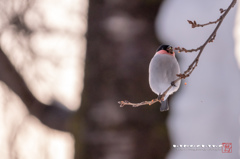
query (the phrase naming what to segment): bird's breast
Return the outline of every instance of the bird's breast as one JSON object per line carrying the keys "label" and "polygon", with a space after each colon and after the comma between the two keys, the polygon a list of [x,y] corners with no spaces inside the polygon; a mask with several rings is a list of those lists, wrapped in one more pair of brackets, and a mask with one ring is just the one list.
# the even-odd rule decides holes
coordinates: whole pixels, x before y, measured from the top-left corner
{"label": "bird's breast", "polygon": [[[178,63],[175,57],[171,56],[167,54],[155,54],[155,55],[152,59],[149,66],[149,83],[152,90],[154,92],[157,94],[162,93],[170,86],[171,82],[177,79],[176,73],[177,74],[181,73],[180,72],[179,64]],[[177,87],[168,92],[171,93],[171,94],[176,91],[179,87],[180,83],[180,80],[176,85]]]}

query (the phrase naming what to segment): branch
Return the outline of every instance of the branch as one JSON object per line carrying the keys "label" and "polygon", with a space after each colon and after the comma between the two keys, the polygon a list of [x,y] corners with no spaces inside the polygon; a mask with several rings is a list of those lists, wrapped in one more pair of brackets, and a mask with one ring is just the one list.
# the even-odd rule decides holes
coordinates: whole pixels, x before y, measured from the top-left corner
{"label": "branch", "polygon": [[[211,34],[208,38],[204,43],[204,44],[199,47],[195,49],[185,49],[184,47],[180,48],[181,47],[177,47],[174,49],[179,51],[177,52],[186,52],[184,53],[191,52],[195,52],[199,51],[198,55],[196,57],[193,62],[189,65],[188,69],[182,74],[178,74],[177,77],[178,77],[177,79],[173,81],[173,84],[182,79],[184,79],[190,76],[191,74],[197,66],[199,61],[199,59],[203,51],[207,44],[213,42],[216,36],[218,30],[222,23],[224,19],[231,9],[232,8],[234,7],[237,1],[238,0],[233,0],[227,9],[223,10],[221,7],[220,12],[223,13],[216,21],[209,22],[204,24],[197,24],[197,22],[195,21],[191,22],[193,21],[188,20],[188,24],[192,24],[192,28],[199,27],[204,27],[204,26],[217,23],[217,25]],[[157,102],[161,103],[169,90],[173,87],[172,86],[171,84],[166,91],[162,94],[161,99],[159,99],[157,98],[150,101],[146,101],[138,103],[133,103],[126,101],[119,101],[120,107],[122,107],[126,105],[130,105],[134,107],[136,107],[144,105],[149,105],[153,104]]]}
{"label": "branch", "polygon": [[26,106],[29,112],[41,121],[42,123],[51,128],[64,131],[68,131],[67,124],[68,121],[73,112],[70,111],[61,104],[55,101],[50,105],[46,105],[41,102],[32,94],[21,75],[17,72],[15,68],[10,61],[0,46],[0,80],[4,82],[13,92],[17,94]]}
{"label": "branch", "polygon": [[[192,27],[192,28],[199,27],[203,27],[207,25],[214,24],[215,24],[221,20],[221,17],[215,21],[211,21],[207,23],[203,24],[199,24],[195,21],[187,20],[190,25],[191,23]],[[220,10],[221,10],[221,9],[220,8]],[[224,12],[225,12],[225,11],[224,10]]]}
{"label": "branch", "polygon": [[133,107],[137,107],[143,105],[151,105],[157,102],[160,102],[161,104],[161,99],[160,101],[157,97],[156,99],[154,99],[150,101],[144,101],[140,103],[132,103],[128,101],[124,100],[126,101],[121,101],[117,102],[121,105],[119,106],[122,107],[126,105],[132,105]]}

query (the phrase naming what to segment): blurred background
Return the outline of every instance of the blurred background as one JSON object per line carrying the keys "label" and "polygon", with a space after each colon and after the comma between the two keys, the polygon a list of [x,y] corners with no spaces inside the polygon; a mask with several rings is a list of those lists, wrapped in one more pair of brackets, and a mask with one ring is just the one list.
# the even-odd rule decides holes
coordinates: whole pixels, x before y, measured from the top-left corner
{"label": "blurred background", "polygon": [[[230,11],[218,32],[215,42],[207,46],[200,60],[199,65],[190,77],[182,82],[187,82],[186,86],[182,84],[181,89],[170,98],[170,111],[161,114],[159,110],[160,104],[135,108],[129,107],[120,108],[117,102],[125,99],[134,102],[139,102],[156,98],[155,94],[151,92],[148,82],[148,65],[158,46],[163,43],[189,48],[195,48],[201,45],[210,34],[214,26],[192,29],[186,20],[195,20],[201,24],[216,19],[220,16],[219,9],[228,7],[230,1],[224,0],[215,2],[204,0],[200,1],[186,0],[133,0],[129,1],[115,0],[10,0],[6,1],[0,0],[0,128],[0,156],[4,159],[108,159],[158,159],[165,158],[172,159],[195,158],[239,158],[239,134],[240,76],[239,72],[240,60],[240,44],[239,36],[240,32],[239,11],[237,14],[237,6]],[[218,145],[226,142],[233,143],[233,153],[224,154],[220,151],[179,151],[173,148],[173,144],[213,144]],[[183,72],[197,54],[186,54],[182,53],[177,56]]]}

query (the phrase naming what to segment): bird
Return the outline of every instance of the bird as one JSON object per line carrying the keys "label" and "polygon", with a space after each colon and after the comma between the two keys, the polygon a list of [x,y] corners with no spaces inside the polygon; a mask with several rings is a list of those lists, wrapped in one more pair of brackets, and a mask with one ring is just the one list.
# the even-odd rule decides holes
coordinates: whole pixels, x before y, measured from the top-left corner
{"label": "bird", "polygon": [[169,45],[161,45],[156,51],[155,55],[153,57],[150,62],[149,67],[149,84],[151,89],[154,93],[158,95],[158,97],[159,101],[162,97],[162,95],[168,88],[171,84],[172,87],[166,94],[161,104],[160,110],[161,112],[169,110],[168,97],[179,89],[181,81],[181,80],[176,81],[178,82],[172,82],[177,79],[177,74],[180,74],[180,69],[179,64],[176,58],[175,57],[175,52],[173,51],[173,47]]}

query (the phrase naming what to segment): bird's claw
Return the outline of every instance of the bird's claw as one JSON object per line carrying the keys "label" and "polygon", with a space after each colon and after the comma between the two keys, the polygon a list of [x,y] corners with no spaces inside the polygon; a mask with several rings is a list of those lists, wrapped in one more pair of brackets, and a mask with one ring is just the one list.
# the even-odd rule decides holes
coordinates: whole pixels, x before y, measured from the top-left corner
{"label": "bird's claw", "polygon": [[161,100],[162,96],[160,93],[158,96],[158,100]]}
{"label": "bird's claw", "polygon": [[171,83],[171,86],[176,87],[175,82],[173,80]]}

